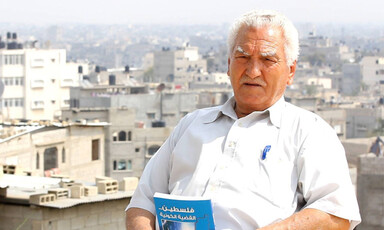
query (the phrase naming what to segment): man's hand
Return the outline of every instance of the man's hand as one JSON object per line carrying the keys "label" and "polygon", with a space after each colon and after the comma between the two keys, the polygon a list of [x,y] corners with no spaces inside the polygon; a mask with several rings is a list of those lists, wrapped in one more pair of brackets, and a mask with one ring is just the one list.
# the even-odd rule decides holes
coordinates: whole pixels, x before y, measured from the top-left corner
{"label": "man's hand", "polygon": [[138,208],[129,208],[126,212],[126,229],[129,230],[154,230],[155,228],[155,219],[154,215],[150,212],[146,210]]}
{"label": "man's hand", "polygon": [[349,221],[324,212],[319,210],[313,209],[308,208],[301,211],[278,223],[272,224],[265,227],[258,229],[261,230],[313,230],[348,230],[350,225]]}

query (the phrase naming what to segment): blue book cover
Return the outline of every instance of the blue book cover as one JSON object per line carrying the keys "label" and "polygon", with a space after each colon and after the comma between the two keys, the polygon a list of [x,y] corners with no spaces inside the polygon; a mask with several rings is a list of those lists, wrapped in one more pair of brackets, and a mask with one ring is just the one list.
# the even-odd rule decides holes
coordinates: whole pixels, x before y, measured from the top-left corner
{"label": "blue book cover", "polygon": [[211,200],[203,197],[178,196],[160,193],[155,193],[154,198],[155,205],[156,209],[156,213],[160,230],[214,230],[215,228]]}

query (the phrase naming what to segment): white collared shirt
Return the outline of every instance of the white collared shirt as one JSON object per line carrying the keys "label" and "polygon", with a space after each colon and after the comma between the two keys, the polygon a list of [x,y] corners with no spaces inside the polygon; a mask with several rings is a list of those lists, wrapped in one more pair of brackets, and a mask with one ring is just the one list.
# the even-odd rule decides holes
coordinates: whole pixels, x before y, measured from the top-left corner
{"label": "white collared shirt", "polygon": [[266,111],[252,113],[245,117],[238,119],[234,110],[234,97],[221,106],[198,110],[184,117],[161,148],[152,158],[146,167],[135,192],[128,207],[136,207],[145,209],[155,214],[153,196],[155,192],[159,192],[179,195],[208,197],[212,199],[216,229],[256,229],[283,220],[303,208],[314,208],[350,220],[352,229],[361,221],[357,201],[350,178],[344,150],[334,130],[318,116],[285,102],[283,97]]}

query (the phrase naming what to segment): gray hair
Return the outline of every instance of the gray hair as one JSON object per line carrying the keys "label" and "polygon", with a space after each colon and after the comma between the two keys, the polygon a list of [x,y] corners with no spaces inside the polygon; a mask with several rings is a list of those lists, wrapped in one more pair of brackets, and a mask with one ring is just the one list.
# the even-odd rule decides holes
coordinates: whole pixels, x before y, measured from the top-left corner
{"label": "gray hair", "polygon": [[252,27],[257,28],[265,26],[276,26],[281,28],[285,41],[284,49],[288,66],[292,65],[294,61],[298,59],[299,53],[299,43],[298,32],[292,22],[282,14],[275,11],[267,10],[254,10],[245,14],[236,20],[233,24],[229,32],[227,44],[228,48],[228,55],[230,56],[233,51],[238,34],[240,29],[244,26]]}

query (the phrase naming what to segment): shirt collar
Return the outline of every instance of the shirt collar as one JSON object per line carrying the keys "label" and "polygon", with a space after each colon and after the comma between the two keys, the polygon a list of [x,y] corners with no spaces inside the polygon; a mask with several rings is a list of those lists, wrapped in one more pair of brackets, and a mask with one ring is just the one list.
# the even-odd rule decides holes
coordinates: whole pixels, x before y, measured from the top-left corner
{"label": "shirt collar", "polygon": [[223,105],[216,107],[218,109],[213,110],[205,115],[204,114],[203,121],[205,123],[211,123],[217,120],[217,119],[223,115],[225,115],[229,117],[234,120],[236,120],[238,119],[236,114],[234,110],[235,102],[234,97],[231,97],[230,99],[226,101]]}
{"label": "shirt collar", "polygon": [[[205,115],[203,122],[206,123],[211,123],[215,121],[220,117],[223,115],[225,115],[234,120],[237,120],[238,118],[234,110],[235,102],[234,96],[229,99],[221,106],[217,107],[218,109],[213,110]],[[281,120],[283,112],[285,107],[285,102],[286,104],[284,97],[282,96],[277,102],[267,109],[263,111],[255,111],[255,112],[248,115],[249,116],[254,116],[257,112],[257,114],[261,114],[267,112],[268,112],[271,123],[275,126],[279,128],[281,124]]]}
{"label": "shirt collar", "polygon": [[285,106],[286,104],[284,96],[282,96],[276,103],[266,110],[270,112],[269,113],[270,120],[273,125],[279,128],[280,128],[281,124],[282,114],[283,116]]}

